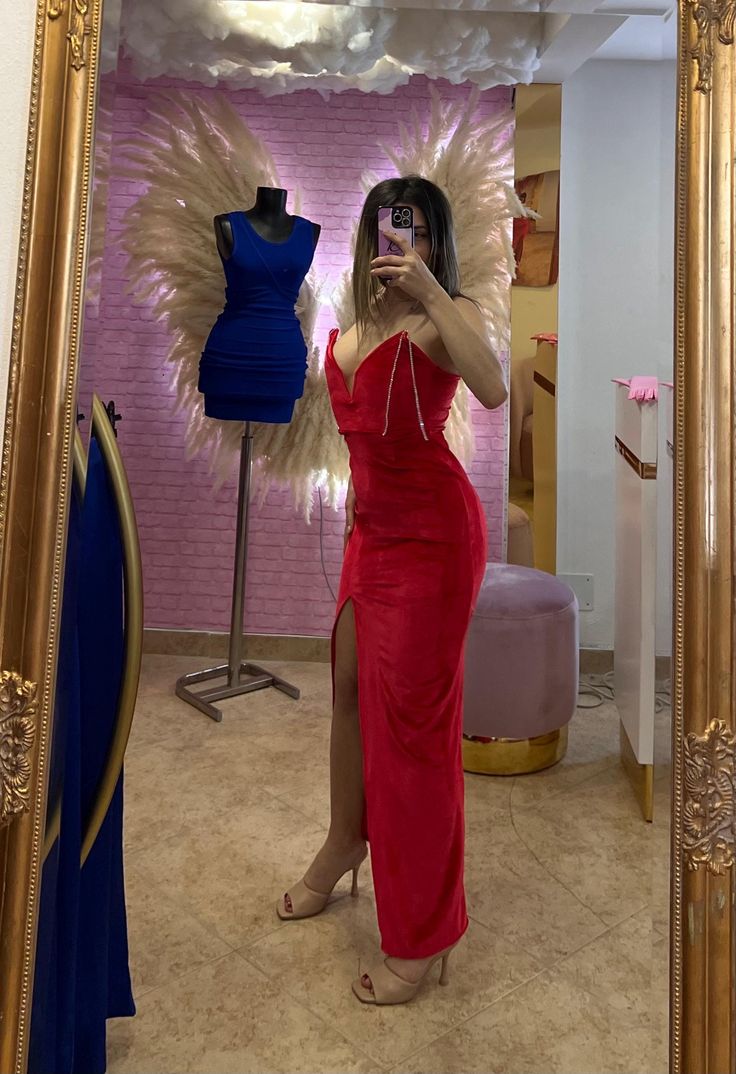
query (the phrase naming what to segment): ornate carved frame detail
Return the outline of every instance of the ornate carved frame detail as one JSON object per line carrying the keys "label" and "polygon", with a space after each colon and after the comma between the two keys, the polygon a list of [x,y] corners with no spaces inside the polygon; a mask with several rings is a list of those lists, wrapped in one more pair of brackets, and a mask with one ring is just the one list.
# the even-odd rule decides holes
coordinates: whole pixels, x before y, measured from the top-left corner
{"label": "ornate carved frame detail", "polygon": [[[71,64],[76,71],[86,65],[86,42],[91,32],[89,0],[72,0],[70,15],[70,28],[66,36],[70,44]],[[54,20],[59,18],[65,13],[65,0],[48,0],[47,14],[50,19]]]}
{"label": "ornate carved frame detail", "polygon": [[736,737],[723,720],[712,720],[704,735],[688,734],[684,742],[685,794],[683,809],[683,850],[688,869],[697,870],[703,865],[712,873],[721,876],[734,865],[736,846]]}
{"label": "ornate carved frame detail", "polygon": [[36,706],[35,701],[37,684],[24,679],[15,672],[1,671],[0,676],[0,826],[7,824],[17,815],[28,811],[32,776],[31,755],[36,729]]}
{"label": "ornate carved frame detail", "polygon": [[709,93],[712,88],[712,76],[716,42],[725,45],[734,45],[734,28],[736,21],[736,3],[732,0],[686,0],[697,27],[697,41],[689,50],[689,54],[696,62],[698,69],[698,78],[694,88],[700,92]]}

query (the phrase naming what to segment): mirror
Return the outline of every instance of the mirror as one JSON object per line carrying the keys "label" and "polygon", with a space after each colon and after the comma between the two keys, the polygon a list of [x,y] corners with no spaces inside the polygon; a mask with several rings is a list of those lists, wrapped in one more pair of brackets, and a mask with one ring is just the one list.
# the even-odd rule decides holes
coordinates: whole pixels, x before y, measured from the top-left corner
{"label": "mirror", "polygon": [[[489,1070],[627,1071],[665,1069],[672,1041],[668,1022],[673,759],[684,732],[673,720],[672,617],[672,482],[683,418],[673,401],[673,350],[682,344],[672,247],[675,228],[677,18],[672,10],[585,16],[478,10],[471,4],[218,3],[190,21],[163,16],[158,5],[104,2],[75,416],[77,484],[67,526],[66,587],[83,610],[71,635],[62,610],[51,755],[27,1070],[50,1069],[69,1048],[88,1070],[293,1069]],[[352,286],[379,251],[380,207],[395,230],[374,291]],[[86,1022],[68,1018],[60,979],[94,999]],[[63,810],[79,794],[79,827],[70,836]],[[75,703],[83,732],[64,754]],[[85,709],[96,717],[97,740],[85,736]],[[60,686],[78,673],[76,701]],[[377,317],[353,331],[361,307]],[[365,1008],[400,1004],[394,1016]]]}

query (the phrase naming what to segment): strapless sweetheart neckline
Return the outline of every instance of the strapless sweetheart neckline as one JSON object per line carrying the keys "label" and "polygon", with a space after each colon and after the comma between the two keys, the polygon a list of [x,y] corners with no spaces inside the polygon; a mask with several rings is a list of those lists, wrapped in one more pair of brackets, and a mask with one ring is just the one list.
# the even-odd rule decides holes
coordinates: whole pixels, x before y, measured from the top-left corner
{"label": "strapless sweetheart neckline", "polygon": [[[365,365],[378,351],[402,337],[409,341],[410,337],[409,333],[405,330],[398,331],[380,342],[365,355],[358,364],[353,374],[352,381],[352,387],[348,386],[344,372],[334,355],[334,345],[340,334],[339,329],[333,329],[330,334],[326,357],[331,359],[339,374],[349,400],[353,401],[358,374]],[[418,344],[411,340],[412,350],[426,360],[440,373],[455,379],[460,379],[458,375],[450,373],[439,366]]]}

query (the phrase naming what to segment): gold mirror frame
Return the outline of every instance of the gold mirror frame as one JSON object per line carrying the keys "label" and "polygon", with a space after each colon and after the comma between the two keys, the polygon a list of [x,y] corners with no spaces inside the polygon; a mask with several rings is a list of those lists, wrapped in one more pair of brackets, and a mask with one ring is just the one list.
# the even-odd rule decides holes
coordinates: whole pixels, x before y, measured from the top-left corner
{"label": "gold mirror frame", "polygon": [[[676,281],[673,712],[673,770],[671,926],[671,1070],[676,1074],[736,1074],[736,869],[736,753],[734,681],[736,646],[734,591],[734,388],[736,69],[734,42],[736,0],[678,0],[679,29],[676,182]],[[53,690],[76,406],[76,389],[102,0],[38,0],[20,253],[0,491],[0,724],[14,721],[17,771],[0,775],[0,1071],[22,1073],[26,1065]]]}

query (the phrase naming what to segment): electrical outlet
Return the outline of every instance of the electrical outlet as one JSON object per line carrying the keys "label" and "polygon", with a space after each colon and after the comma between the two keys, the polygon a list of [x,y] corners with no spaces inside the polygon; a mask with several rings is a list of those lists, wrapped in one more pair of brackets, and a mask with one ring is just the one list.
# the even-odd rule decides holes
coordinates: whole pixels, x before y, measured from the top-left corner
{"label": "electrical outlet", "polygon": [[575,593],[578,600],[580,611],[591,611],[594,607],[594,576],[587,574],[561,574],[557,576],[567,584]]}

